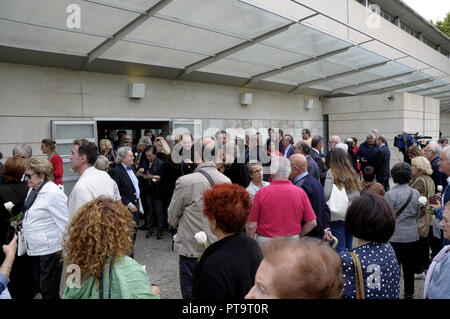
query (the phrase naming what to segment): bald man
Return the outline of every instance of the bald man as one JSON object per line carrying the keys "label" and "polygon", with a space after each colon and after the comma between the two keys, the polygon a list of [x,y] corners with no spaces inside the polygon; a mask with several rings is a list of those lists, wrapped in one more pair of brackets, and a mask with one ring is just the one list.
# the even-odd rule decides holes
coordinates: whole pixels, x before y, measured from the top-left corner
{"label": "bald man", "polygon": [[319,181],[307,172],[308,164],[308,160],[301,154],[294,154],[289,159],[291,163],[291,170],[290,179],[293,180],[293,184],[303,189],[306,193],[313,209],[316,215],[317,226],[307,235],[316,238],[322,238],[328,241],[331,241],[331,231],[329,230],[330,214],[330,210],[326,202],[323,188]]}
{"label": "bald man", "polygon": [[308,173],[318,180],[320,183],[320,171],[319,167],[316,162],[312,157],[311,152],[312,154],[312,149],[308,142],[304,140],[300,141],[298,141],[295,145],[294,149],[294,153],[304,155],[306,159],[308,164],[307,169]]}

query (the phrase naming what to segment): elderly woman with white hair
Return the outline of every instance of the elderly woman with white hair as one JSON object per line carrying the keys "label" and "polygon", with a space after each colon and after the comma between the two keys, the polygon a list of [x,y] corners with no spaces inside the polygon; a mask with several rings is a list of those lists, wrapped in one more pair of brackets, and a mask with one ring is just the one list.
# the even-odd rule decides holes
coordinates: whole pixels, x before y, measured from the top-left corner
{"label": "elderly woman with white hair", "polygon": [[31,158],[32,154],[32,148],[30,145],[23,143],[19,144],[18,144],[13,148],[12,153],[13,157],[25,159]]}
{"label": "elderly woman with white hair", "polygon": [[[423,271],[428,268],[430,262],[429,255],[429,251],[430,247],[428,238],[430,230],[432,231],[432,228],[430,228],[433,224],[435,216],[432,216],[429,212],[430,208],[428,205],[421,208],[418,222],[419,246],[420,253],[418,255],[418,261],[417,268],[415,271],[416,274],[422,274],[424,280],[424,276]],[[423,156],[419,156],[412,159],[412,163],[411,165],[413,176],[413,180],[410,187],[417,190],[421,196],[423,196],[428,200],[430,197],[435,195],[435,186],[433,181],[430,176],[433,172],[429,161]]]}
{"label": "elderly woman with white hair", "polygon": [[30,282],[41,294],[43,299],[59,299],[60,282],[63,266],[61,260],[61,256],[63,236],[66,231],[66,227],[69,221],[69,214],[67,204],[67,197],[64,193],[53,181],[53,166],[48,160],[41,158],[30,158],[24,162],[25,172],[25,178],[30,188],[22,210],[24,214],[22,221],[22,230],[25,252],[30,258],[34,282]]}

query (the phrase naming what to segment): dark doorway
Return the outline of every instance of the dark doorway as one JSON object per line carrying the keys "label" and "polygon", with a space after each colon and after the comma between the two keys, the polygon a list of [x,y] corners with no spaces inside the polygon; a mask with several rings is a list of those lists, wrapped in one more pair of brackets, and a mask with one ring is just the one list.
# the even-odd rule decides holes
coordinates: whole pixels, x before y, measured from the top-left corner
{"label": "dark doorway", "polygon": [[127,133],[131,135],[133,139],[133,144],[136,145],[141,137],[144,136],[144,131],[149,128],[155,136],[161,133],[165,137],[171,134],[170,123],[169,121],[97,121],[97,127],[98,141],[108,137],[107,135],[109,131],[114,131],[114,140],[117,140],[117,131],[122,130],[127,131]]}

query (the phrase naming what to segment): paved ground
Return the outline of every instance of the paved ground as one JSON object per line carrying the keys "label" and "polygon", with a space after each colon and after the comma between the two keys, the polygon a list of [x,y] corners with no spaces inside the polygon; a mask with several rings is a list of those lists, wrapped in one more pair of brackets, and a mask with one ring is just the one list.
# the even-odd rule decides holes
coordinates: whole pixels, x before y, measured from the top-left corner
{"label": "paved ground", "polygon": [[[166,299],[177,299],[181,298],[181,294],[179,284],[178,261],[178,255],[171,250],[171,233],[165,233],[164,239],[158,240],[156,239],[155,234],[149,239],[144,238],[146,231],[138,231],[135,247],[135,258],[137,262],[145,266],[151,282],[156,282],[159,286],[161,290],[161,298]],[[424,280],[415,280],[415,299],[423,299],[423,292]],[[403,298],[403,280],[401,280],[401,290],[400,297]]]}
{"label": "paved ground", "polygon": [[164,232],[164,238],[157,240],[156,237],[156,231],[150,239],[145,239],[146,230],[138,230],[135,246],[134,258],[139,263],[146,266],[146,270],[149,277],[150,281],[158,284],[161,290],[161,298],[166,299],[182,299],[179,283],[178,260],[178,254],[172,251],[172,243],[171,239],[172,235],[168,232]]}

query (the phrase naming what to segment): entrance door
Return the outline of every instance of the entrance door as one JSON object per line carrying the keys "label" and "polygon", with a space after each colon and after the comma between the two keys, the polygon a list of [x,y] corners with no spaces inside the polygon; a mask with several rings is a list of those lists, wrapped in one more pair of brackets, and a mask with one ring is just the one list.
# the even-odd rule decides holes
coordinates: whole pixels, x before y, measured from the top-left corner
{"label": "entrance door", "polygon": [[114,139],[117,140],[117,132],[121,130],[125,131],[132,136],[133,140],[133,144],[137,144],[140,138],[145,135],[144,133],[146,129],[150,129],[155,137],[159,134],[161,134],[165,137],[171,133],[170,122],[169,120],[126,120],[126,121],[114,119],[110,120],[104,119],[106,120],[97,120],[97,129],[98,141],[102,139],[107,138],[108,131],[114,131]]}

